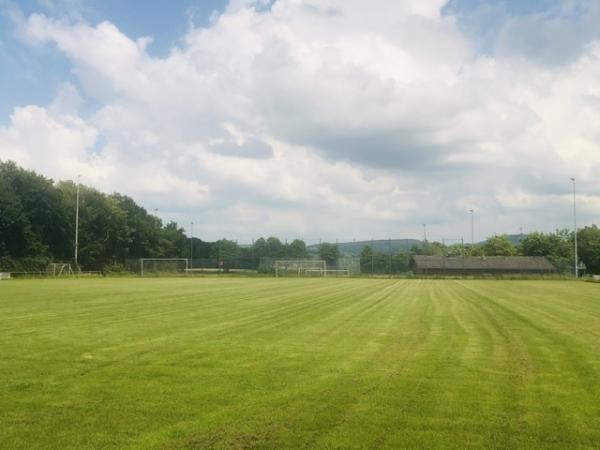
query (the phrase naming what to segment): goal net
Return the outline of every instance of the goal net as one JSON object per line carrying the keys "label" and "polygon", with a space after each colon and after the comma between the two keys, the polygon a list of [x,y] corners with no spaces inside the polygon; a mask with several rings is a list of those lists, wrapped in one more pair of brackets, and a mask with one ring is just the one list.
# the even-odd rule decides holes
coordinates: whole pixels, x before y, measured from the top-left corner
{"label": "goal net", "polygon": [[140,261],[140,274],[142,277],[147,276],[171,275],[176,274],[186,274],[188,271],[188,259],[184,258],[142,258]]}
{"label": "goal net", "polygon": [[72,276],[74,273],[71,264],[65,263],[50,263],[46,268],[46,275],[55,277],[64,276]]}
{"label": "goal net", "polygon": [[305,276],[324,276],[327,270],[326,261],[324,260],[317,260],[304,259],[300,260],[278,260],[274,262],[275,275],[276,277],[288,275]]}

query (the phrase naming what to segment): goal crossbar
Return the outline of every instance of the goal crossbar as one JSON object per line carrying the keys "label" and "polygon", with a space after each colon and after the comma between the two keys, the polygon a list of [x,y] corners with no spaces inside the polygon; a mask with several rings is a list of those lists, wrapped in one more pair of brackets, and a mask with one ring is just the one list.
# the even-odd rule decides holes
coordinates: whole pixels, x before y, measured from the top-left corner
{"label": "goal crossbar", "polygon": [[46,269],[46,274],[50,276],[58,277],[63,276],[70,276],[74,274],[71,264],[67,263],[49,263]]}
{"label": "goal crossbar", "polygon": [[323,270],[315,269],[306,269],[305,272],[319,272],[323,274],[325,276],[329,273],[333,273],[350,274],[350,270],[348,269],[327,269]]}
{"label": "goal crossbar", "polygon": [[293,260],[277,260],[274,265],[275,271],[275,276],[278,277],[282,273],[297,273],[298,277],[307,272],[314,273],[319,273],[323,275],[327,269],[325,260],[301,259],[297,259]]}

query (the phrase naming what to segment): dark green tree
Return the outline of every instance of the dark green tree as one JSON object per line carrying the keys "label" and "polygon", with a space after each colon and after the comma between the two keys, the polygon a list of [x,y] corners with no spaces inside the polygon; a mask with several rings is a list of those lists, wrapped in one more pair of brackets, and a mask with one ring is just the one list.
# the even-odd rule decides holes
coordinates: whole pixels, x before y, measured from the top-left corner
{"label": "dark green tree", "polygon": [[271,257],[280,258],[285,256],[285,247],[283,243],[279,239],[275,237],[269,237],[266,241],[266,248],[267,254],[265,255]]}
{"label": "dark green tree", "polygon": [[221,260],[225,260],[234,258],[238,258],[240,255],[240,248],[237,242],[223,238],[224,239],[219,240],[212,244],[211,249],[211,257]]}
{"label": "dark green tree", "polygon": [[185,233],[183,228],[179,227],[176,222],[171,221],[160,230],[159,253],[160,257],[173,258],[189,258],[189,240]]}
{"label": "dark green tree", "polygon": [[258,238],[253,244],[253,256],[257,258],[260,258],[268,256],[268,251],[267,244],[266,240],[262,237]]}
{"label": "dark green tree", "polygon": [[558,230],[553,233],[532,232],[522,239],[518,248],[519,254],[526,256],[540,256],[547,257],[555,266],[561,272],[571,272],[573,265],[573,259],[574,252],[573,247],[573,233],[568,230]]}
{"label": "dark green tree", "polygon": [[360,256],[360,271],[366,273],[370,273],[374,272],[374,252],[370,245],[366,245],[361,249]]}
{"label": "dark green tree", "polygon": [[22,258],[27,256],[31,244],[27,241],[32,235],[29,222],[23,208],[20,198],[15,192],[7,177],[0,175],[0,257]]}
{"label": "dark green tree", "polygon": [[578,231],[578,255],[581,261],[585,264],[587,273],[600,274],[600,229],[595,225],[588,226]]}
{"label": "dark green tree", "polygon": [[307,248],[305,242],[302,240],[297,239],[288,244],[286,251],[286,256],[290,258],[302,259],[307,258],[308,254]]}
{"label": "dark green tree", "polygon": [[9,254],[13,257],[29,257],[44,256],[53,259],[67,259],[73,254],[70,237],[73,229],[68,226],[69,222],[67,213],[61,194],[56,190],[52,181],[33,172],[24,170],[11,162],[6,163],[0,162],[0,189],[3,193],[0,197],[0,206],[2,210],[0,226],[6,229],[2,235],[0,246],[11,247]]}
{"label": "dark green tree", "polygon": [[322,243],[319,248],[319,255],[320,259],[325,260],[328,265],[333,265],[337,260],[339,256],[339,250],[337,244],[327,243]]}
{"label": "dark green tree", "polygon": [[490,256],[511,256],[516,254],[516,250],[512,243],[506,235],[497,235],[487,239],[483,246],[483,250],[485,255]]}
{"label": "dark green tree", "polygon": [[407,253],[401,251],[397,251],[396,253],[392,255],[392,273],[402,273],[410,271],[409,264],[410,259]]}

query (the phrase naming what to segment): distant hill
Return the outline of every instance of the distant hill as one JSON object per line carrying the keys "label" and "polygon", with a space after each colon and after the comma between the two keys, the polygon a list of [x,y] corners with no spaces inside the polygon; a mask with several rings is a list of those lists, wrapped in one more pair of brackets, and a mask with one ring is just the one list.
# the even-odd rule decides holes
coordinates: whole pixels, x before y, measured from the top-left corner
{"label": "distant hill", "polygon": [[[368,245],[376,251],[383,252],[391,252],[393,253],[399,250],[406,251],[410,249],[414,245],[419,247],[422,245],[422,241],[414,239],[405,239],[375,240],[337,243],[340,253],[355,256],[359,256],[364,246]],[[314,244],[307,247],[310,252],[318,252],[319,244]]]}
{"label": "distant hill", "polygon": [[[368,245],[375,251],[387,253],[389,252],[393,253],[399,250],[407,252],[414,246],[420,248],[423,243],[421,240],[407,238],[405,239],[375,240],[348,242],[342,242],[338,243],[338,246],[340,253],[354,256],[359,256],[364,246]],[[514,246],[518,246],[522,239],[526,238],[526,234],[515,234],[511,235],[507,235],[508,238]],[[310,253],[318,253],[319,244],[313,244],[306,247]],[[485,241],[476,243],[479,245],[484,243]],[[466,241],[464,245],[468,246],[469,245]]]}
{"label": "distant hill", "polygon": [[514,246],[518,246],[523,239],[527,237],[527,235],[525,234],[514,234],[510,235],[507,235],[508,239],[511,241]]}

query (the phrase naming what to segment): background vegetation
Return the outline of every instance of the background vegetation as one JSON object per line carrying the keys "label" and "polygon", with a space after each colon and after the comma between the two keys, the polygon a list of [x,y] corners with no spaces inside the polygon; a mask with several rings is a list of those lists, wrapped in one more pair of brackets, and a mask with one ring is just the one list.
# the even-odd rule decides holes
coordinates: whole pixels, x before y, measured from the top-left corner
{"label": "background vegetation", "polygon": [[[511,255],[546,256],[560,271],[569,272],[573,265],[573,231],[559,230],[552,233],[535,232],[519,238],[517,244],[506,235],[492,236],[482,243],[473,246],[456,244],[448,245],[438,242],[420,242],[412,240],[378,241],[370,245],[360,244],[360,255],[356,244],[323,243],[308,247],[304,241],[297,239],[289,243],[275,237],[259,238],[249,246],[241,246],[236,241],[224,239],[214,242],[206,242],[194,237],[193,243],[176,222],[163,223],[161,219],[135,203],[133,199],[117,193],[105,194],[82,184],[80,188],[79,263],[83,270],[122,270],[126,260],[141,258],[188,258],[192,247],[193,258],[209,258],[213,260],[244,260],[243,267],[258,268],[260,258],[303,258],[314,256],[326,260],[331,266],[343,255],[353,255],[360,259],[361,271],[369,273],[399,273],[407,271],[410,254],[444,255]],[[50,261],[73,262],[76,197],[76,185],[71,181],[56,182],[33,172],[22,169],[13,162],[0,162],[0,271],[43,271]],[[589,273],[600,273],[600,230],[595,224],[578,230],[579,254]]]}

